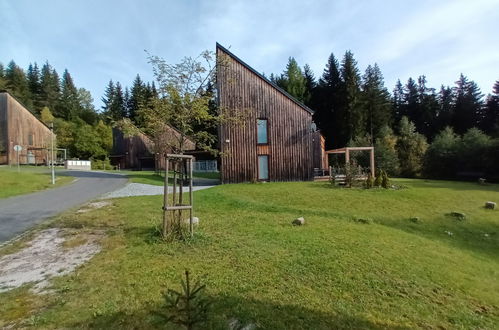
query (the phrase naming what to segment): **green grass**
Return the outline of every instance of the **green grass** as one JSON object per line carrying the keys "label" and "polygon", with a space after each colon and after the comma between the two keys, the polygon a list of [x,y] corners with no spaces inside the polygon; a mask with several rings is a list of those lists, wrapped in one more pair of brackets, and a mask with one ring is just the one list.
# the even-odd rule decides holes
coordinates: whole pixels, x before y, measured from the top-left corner
{"label": "green grass", "polygon": [[[19,173],[16,167],[1,166],[0,169],[0,198],[4,198],[28,193],[54,187],[51,183],[51,175],[49,170],[45,167],[22,166]],[[58,176],[56,172],[56,187],[73,181],[73,177],[63,176]]]}
{"label": "green grass", "polygon": [[[153,171],[121,171],[120,173],[126,174],[129,178],[130,182],[147,184],[156,185],[164,185],[164,175],[158,175]],[[220,175],[217,171],[216,173],[204,172],[194,172],[193,175],[194,178],[203,178],[207,179],[220,180]]]}
{"label": "green grass", "polygon": [[[213,302],[210,321],[205,328],[224,329],[231,318],[266,329],[397,328],[496,328],[499,320],[499,211],[483,209],[485,200],[499,201],[499,186],[439,181],[396,180],[407,189],[395,190],[371,190],[334,188],[324,183],[279,183],[224,185],[195,193],[195,213],[201,224],[194,239],[187,242],[165,243],[158,238],[157,229],[161,215],[161,196],[116,199],[113,206],[76,215],[69,213],[52,222],[51,226],[78,228],[82,231],[104,229],[108,236],[102,240],[103,251],[71,275],[53,280],[53,294],[39,296],[29,293],[28,286],[0,295],[0,327],[9,324],[47,328],[162,328],[165,324],[155,315],[162,307],[161,293],[167,288],[179,289],[179,279],[187,268],[196,279],[204,276],[208,296]],[[453,211],[466,213],[467,219],[459,222],[446,214]],[[298,216],[305,216],[306,226],[292,227],[290,222]],[[368,224],[357,222],[359,218],[373,220]],[[420,223],[410,222],[410,217],[420,217]]]}

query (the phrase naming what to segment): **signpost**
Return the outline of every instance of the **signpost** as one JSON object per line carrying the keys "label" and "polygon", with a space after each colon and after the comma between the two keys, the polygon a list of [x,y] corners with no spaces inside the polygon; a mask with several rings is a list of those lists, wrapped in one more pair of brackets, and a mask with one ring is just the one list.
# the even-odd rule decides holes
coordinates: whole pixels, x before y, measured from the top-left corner
{"label": "signpost", "polygon": [[18,172],[20,172],[20,153],[23,149],[22,146],[18,145],[14,145],[14,147],[13,148],[17,155],[17,160]]}

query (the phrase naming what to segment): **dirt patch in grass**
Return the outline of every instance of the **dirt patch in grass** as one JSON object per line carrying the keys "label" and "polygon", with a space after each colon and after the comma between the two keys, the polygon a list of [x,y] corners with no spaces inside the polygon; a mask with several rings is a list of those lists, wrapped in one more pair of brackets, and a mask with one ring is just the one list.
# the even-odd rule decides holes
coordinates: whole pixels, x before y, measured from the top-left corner
{"label": "dirt patch in grass", "polygon": [[78,267],[90,259],[101,250],[99,242],[103,235],[101,232],[96,233],[73,235],[69,237],[68,233],[64,230],[59,228],[50,228],[42,231],[37,235],[22,249],[14,253],[6,255],[0,258],[0,292],[7,291],[21,286],[28,283],[36,283],[32,289],[36,292],[40,292],[49,285],[52,277],[65,275],[70,273]]}
{"label": "dirt patch in grass", "polygon": [[102,208],[107,206],[112,205],[112,203],[108,201],[95,201],[97,202],[92,202],[88,204],[87,204],[77,211],[76,213],[85,213],[90,211],[96,209]]}

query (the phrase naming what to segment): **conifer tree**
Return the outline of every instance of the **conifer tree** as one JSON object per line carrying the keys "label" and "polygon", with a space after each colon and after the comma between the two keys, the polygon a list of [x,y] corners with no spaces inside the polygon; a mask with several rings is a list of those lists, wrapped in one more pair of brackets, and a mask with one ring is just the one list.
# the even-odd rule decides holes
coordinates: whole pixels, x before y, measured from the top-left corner
{"label": "conifer tree", "polygon": [[345,146],[339,143],[337,138],[339,134],[340,128],[343,124],[340,120],[340,113],[342,89],[343,87],[340,75],[338,62],[332,52],[330,55],[322,76],[319,80],[311,101],[313,109],[315,110],[314,117],[314,121],[326,137],[327,148],[331,148],[341,146]]}
{"label": "conifer tree", "polygon": [[378,133],[382,127],[389,126],[391,123],[391,110],[390,95],[384,84],[382,73],[377,64],[373,66],[369,65],[367,68],[363,77],[362,90],[362,96],[361,100],[364,111],[367,116],[367,125],[366,130],[371,138],[371,143],[373,143],[373,138],[378,135]]}
{"label": "conifer tree", "polygon": [[399,122],[404,115],[404,108],[405,102],[403,86],[400,80],[401,79],[398,79],[394,89],[393,91],[392,104],[394,121]]}
{"label": "conifer tree", "polygon": [[343,111],[338,115],[339,119],[344,119],[345,131],[338,137],[339,141],[345,144],[356,137],[365,136],[366,116],[360,102],[360,76],[356,60],[355,60],[351,51],[347,51],[344,56],[340,71],[342,79],[343,89],[343,107],[338,107]]}
{"label": "conifer tree", "polygon": [[437,97],[438,107],[438,111],[436,117],[435,126],[436,130],[440,132],[446,127],[452,125],[453,113],[453,108],[455,100],[455,96],[453,91],[450,87],[446,87],[442,85],[439,92]]}
{"label": "conifer tree", "polygon": [[80,106],[78,96],[78,92],[72,78],[67,69],[66,69],[63,74],[61,82],[61,95],[59,104],[56,110],[55,115],[66,120],[70,120],[77,117],[80,112]]}
{"label": "conifer tree", "polygon": [[312,104],[312,95],[314,94],[317,83],[314,74],[312,70],[308,64],[305,64],[304,68],[303,73],[305,80],[306,92],[305,90],[304,102],[307,106],[311,106]]}
{"label": "conifer tree", "polygon": [[456,83],[454,90],[456,96],[454,108],[453,126],[457,134],[463,134],[470,128],[475,127],[479,127],[482,119],[482,108],[483,104],[482,99],[483,95],[481,93],[479,88],[475,82],[468,80],[462,73],[459,79]]}
{"label": "conifer tree", "polygon": [[23,69],[18,66],[14,61],[11,61],[7,67],[5,72],[6,82],[6,87],[9,92],[27,107],[30,109],[32,108],[33,104],[31,100],[31,95],[27,78],[25,73]]}
{"label": "conifer tree", "polygon": [[41,95],[41,80],[40,71],[36,62],[35,61],[34,65],[30,63],[27,71],[27,75],[28,83],[32,100],[34,106],[34,110],[38,113],[40,113],[42,108],[43,108],[42,104]]}
{"label": "conifer tree", "polygon": [[2,63],[0,63],[0,90],[2,90],[6,88],[5,71],[4,67]]}
{"label": "conifer tree", "polygon": [[499,79],[494,85],[492,94],[488,94],[486,105],[483,122],[482,126],[486,133],[490,134],[496,137],[499,137]]}
{"label": "conifer tree", "polygon": [[115,96],[115,88],[114,81],[110,80],[105,90],[104,95],[101,99],[103,103],[102,109],[108,121],[112,118],[111,114],[114,100]]}
{"label": "conifer tree", "polygon": [[287,64],[286,69],[282,75],[274,82],[278,83],[276,84],[285,90],[299,101],[304,102],[307,95],[306,79],[296,61],[293,57],[290,57]]}
{"label": "conifer tree", "polygon": [[47,61],[43,66],[41,72],[41,76],[40,80],[41,86],[40,105],[45,106],[49,108],[54,110],[58,105],[60,98],[60,84],[59,77],[55,69],[54,70]]}

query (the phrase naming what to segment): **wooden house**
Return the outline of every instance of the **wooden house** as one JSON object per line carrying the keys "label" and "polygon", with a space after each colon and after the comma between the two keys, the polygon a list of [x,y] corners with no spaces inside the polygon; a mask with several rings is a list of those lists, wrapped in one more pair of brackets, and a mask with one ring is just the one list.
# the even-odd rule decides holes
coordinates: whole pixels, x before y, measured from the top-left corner
{"label": "wooden house", "polygon": [[219,131],[221,158],[221,183],[232,183],[256,181],[292,181],[313,180],[314,168],[322,167],[324,156],[324,140],[316,130],[312,118],[313,111],[270,81],[217,42],[216,50],[217,58],[217,80],[218,102],[221,112],[234,119],[221,125]]}
{"label": "wooden house", "polygon": [[[113,146],[112,153],[110,157],[112,165],[117,166],[123,169],[125,168],[138,170],[149,169],[161,169],[165,168],[164,159],[163,155],[170,153],[177,153],[176,149],[180,143],[180,133],[174,128],[166,124],[161,134],[154,139],[134,128],[134,134],[127,136],[122,130],[117,127],[113,128]],[[195,150],[195,143],[191,140],[184,137],[183,146],[184,150]]]}
{"label": "wooden house", "polygon": [[49,127],[40,121],[37,117],[6,91],[0,91],[0,164],[17,164],[17,152],[13,150],[15,145],[19,145],[23,148],[19,155],[19,164],[47,164],[50,156],[49,150],[52,133]]}

